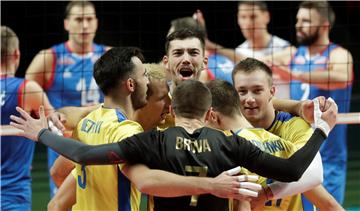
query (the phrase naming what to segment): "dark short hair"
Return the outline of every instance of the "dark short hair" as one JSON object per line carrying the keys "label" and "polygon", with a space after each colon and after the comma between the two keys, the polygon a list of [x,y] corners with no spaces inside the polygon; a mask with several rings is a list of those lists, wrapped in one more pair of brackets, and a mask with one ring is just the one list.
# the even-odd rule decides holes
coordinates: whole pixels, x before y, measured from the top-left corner
{"label": "dark short hair", "polygon": [[238,7],[240,7],[242,5],[246,5],[257,6],[259,9],[260,10],[264,12],[269,10],[268,9],[266,2],[262,1],[239,1],[238,3]]}
{"label": "dark short hair", "polygon": [[203,36],[198,32],[190,30],[190,29],[185,28],[183,29],[182,29],[175,31],[167,36],[166,38],[165,47],[166,54],[168,54],[169,49],[170,45],[170,42],[174,40],[184,40],[190,38],[195,38],[199,39],[203,52],[205,48],[205,41]]}
{"label": "dark short hair", "polygon": [[212,99],[210,91],[204,84],[199,81],[193,80],[186,80],[179,84],[175,89],[172,95],[172,106],[176,115],[187,118],[201,118],[208,110],[210,108]]}
{"label": "dark short hair", "polygon": [[138,57],[143,63],[144,59],[140,49],[135,47],[114,47],[101,56],[96,62],[94,66],[94,77],[97,84],[104,94],[108,95],[110,91],[118,87],[121,82],[126,80],[131,74],[134,70],[135,64],[131,61],[132,57]]}
{"label": "dark short hair", "polygon": [[234,76],[239,72],[250,73],[259,70],[265,72],[269,79],[269,85],[272,85],[272,70],[264,63],[256,59],[252,58],[249,57],[241,61],[237,64],[235,66],[232,73],[232,79],[234,84],[235,80],[234,82]]}
{"label": "dark short hair", "polygon": [[171,21],[171,26],[174,27],[174,31],[177,31],[183,29],[189,29],[198,33],[204,38],[206,37],[206,28],[200,24],[197,20],[192,17],[181,17],[183,18],[178,18]]}
{"label": "dark short hair", "polygon": [[326,1],[304,1],[300,3],[299,8],[310,9],[315,9],[318,13],[322,20],[323,21],[329,21],[331,27],[334,25],[335,21],[335,14],[333,9],[330,4]]}
{"label": "dark short hair", "polygon": [[206,84],[210,91],[212,96],[212,107],[217,111],[226,116],[230,117],[236,114],[241,115],[240,108],[240,101],[239,96],[236,90],[232,84],[226,81],[215,79],[217,80],[208,81]]}
{"label": "dark short hair", "polygon": [[89,6],[91,7],[96,11],[95,5],[91,2],[89,1],[85,1],[81,0],[83,1],[70,1],[67,5],[65,9],[65,12],[64,17],[67,18],[69,17],[70,13],[72,8],[76,6],[84,7]]}

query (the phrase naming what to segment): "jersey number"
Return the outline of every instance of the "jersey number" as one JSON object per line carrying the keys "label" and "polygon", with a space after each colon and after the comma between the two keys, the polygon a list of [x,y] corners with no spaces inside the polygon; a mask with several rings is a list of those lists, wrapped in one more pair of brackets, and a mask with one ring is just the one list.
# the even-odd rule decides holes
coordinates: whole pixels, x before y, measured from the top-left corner
{"label": "jersey number", "polygon": [[5,93],[5,91],[1,91],[0,95],[1,99],[1,106],[4,106],[5,102],[6,91]]}
{"label": "jersey number", "polygon": [[81,174],[83,175],[78,175],[78,185],[83,189],[87,188],[86,187],[86,169],[85,167],[87,166],[83,165],[81,167]]}
{"label": "jersey number", "polygon": [[301,100],[307,100],[309,98],[310,92],[310,85],[307,83],[302,83],[301,85],[301,89],[303,92],[303,96],[302,94]]}
{"label": "jersey number", "polygon": [[77,91],[81,91],[81,105],[84,106],[91,104],[95,104],[99,103],[100,98],[100,94],[98,88],[98,87],[93,77],[91,80],[91,81],[89,89],[86,88],[86,82],[85,78],[80,78],[80,79],[77,85],[76,84],[76,89]]}
{"label": "jersey number", "polygon": [[[190,166],[186,165],[185,168],[185,172],[194,173],[195,173],[200,177],[206,177],[208,169],[207,166]],[[197,206],[198,196],[199,195],[192,195],[191,199],[190,206]]]}

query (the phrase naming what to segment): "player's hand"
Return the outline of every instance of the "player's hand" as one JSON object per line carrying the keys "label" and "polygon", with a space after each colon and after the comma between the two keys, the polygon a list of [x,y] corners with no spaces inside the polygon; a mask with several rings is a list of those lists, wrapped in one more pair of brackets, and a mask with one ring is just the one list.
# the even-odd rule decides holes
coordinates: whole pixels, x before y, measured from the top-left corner
{"label": "player's hand", "polygon": [[199,24],[206,29],[206,24],[204,16],[202,12],[200,12],[202,11],[198,9],[193,15],[193,18],[198,21]]}
{"label": "player's hand", "polygon": [[[298,113],[300,117],[310,124],[314,123],[314,104],[313,100],[304,100],[300,102],[299,112]],[[319,103],[320,109],[322,112],[326,111],[331,105],[332,104],[328,101],[326,99],[324,96],[320,96],[314,99],[318,99]]]}
{"label": "player's hand", "polygon": [[332,98],[328,98],[326,103],[324,106],[324,113],[320,108],[320,103],[318,99],[317,98],[313,100],[314,102],[314,122],[313,126],[317,128],[319,128],[328,136],[329,133],[336,124],[336,120],[338,111],[338,107],[334,100]]}
{"label": "player's hand", "polygon": [[50,121],[51,121],[57,129],[58,129],[63,132],[65,131],[65,127],[64,124],[65,124],[67,119],[66,118],[65,114],[64,114],[56,111],[47,116],[49,122]]}
{"label": "player's hand", "polygon": [[234,199],[250,201],[252,197],[257,197],[258,193],[261,189],[261,185],[257,184],[258,176],[252,175],[242,175],[238,176],[241,168],[237,167],[238,168],[231,169],[222,173],[215,178],[214,178],[212,186],[213,186],[211,194],[212,194],[218,197],[225,198],[234,198]]}
{"label": "player's hand", "polygon": [[26,111],[19,107],[16,107],[16,109],[20,114],[22,116],[18,117],[13,115],[10,116],[11,120],[10,125],[11,125],[16,128],[22,130],[17,135],[25,137],[35,141],[38,141],[38,135],[41,129],[46,128],[48,127],[47,122],[45,115],[44,108],[45,107],[41,106],[40,105],[39,112],[40,119],[35,119],[30,116]]}

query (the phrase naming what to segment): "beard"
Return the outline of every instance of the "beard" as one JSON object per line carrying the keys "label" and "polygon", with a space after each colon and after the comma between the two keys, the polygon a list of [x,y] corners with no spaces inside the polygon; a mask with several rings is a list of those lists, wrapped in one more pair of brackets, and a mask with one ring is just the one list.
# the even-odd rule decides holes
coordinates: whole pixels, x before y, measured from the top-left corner
{"label": "beard", "polygon": [[146,96],[146,92],[143,90],[141,88],[138,84],[136,80],[134,80],[135,82],[135,90],[133,94],[131,94],[131,99],[133,106],[135,110],[144,107],[147,103]]}
{"label": "beard", "polygon": [[297,36],[296,38],[299,45],[309,46],[313,44],[318,40],[319,36],[319,29],[321,28],[317,27],[316,32],[314,34],[310,35],[309,35],[302,37]]}

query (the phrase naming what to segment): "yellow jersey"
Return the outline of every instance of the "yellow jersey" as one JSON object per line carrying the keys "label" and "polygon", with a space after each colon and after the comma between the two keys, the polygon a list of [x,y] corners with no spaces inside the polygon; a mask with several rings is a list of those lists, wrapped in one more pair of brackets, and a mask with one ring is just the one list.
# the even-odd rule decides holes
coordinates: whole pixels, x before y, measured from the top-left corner
{"label": "yellow jersey", "polygon": [[[83,166],[76,163],[76,178],[77,184],[76,191],[77,201],[72,210],[120,210],[122,211],[129,210],[138,211],[140,206],[140,192],[136,190],[135,186],[123,175],[121,171],[122,165],[105,165]],[[136,122],[128,120],[122,112],[116,109],[105,108],[102,106],[93,111],[78,123],[74,136],[80,141],[90,145],[97,145],[118,142],[125,138],[144,131],[141,126]]]}
{"label": "yellow jersey", "polygon": [[[298,149],[304,146],[311,136],[313,132],[313,130],[309,124],[301,118],[297,117],[285,112],[276,112],[276,116],[274,121],[270,127],[266,130],[286,140],[292,141]],[[316,207],[309,201],[305,198],[303,194],[298,194],[291,197],[287,197],[280,199],[274,200],[267,202],[264,210],[279,210],[298,211],[315,211]],[[267,180],[268,185],[273,180]]]}

